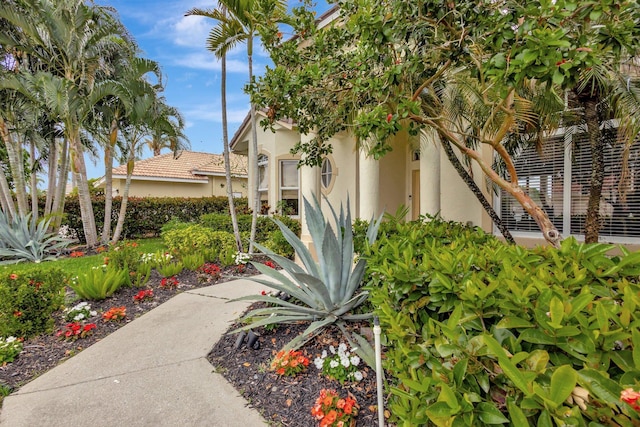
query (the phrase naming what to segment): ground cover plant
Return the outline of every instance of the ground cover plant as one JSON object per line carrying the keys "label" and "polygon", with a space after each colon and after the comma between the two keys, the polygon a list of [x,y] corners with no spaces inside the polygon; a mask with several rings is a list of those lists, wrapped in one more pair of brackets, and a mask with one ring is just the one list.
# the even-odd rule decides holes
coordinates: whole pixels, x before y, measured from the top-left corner
{"label": "ground cover plant", "polygon": [[505,244],[479,230],[437,220],[396,224],[365,255],[369,264],[371,302],[380,318],[387,344],[384,366],[389,375],[389,408],[397,425],[425,425],[448,426],[506,424],[522,426],[605,425],[631,426],[640,424],[640,415],[620,399],[624,389],[639,390],[640,381],[640,311],[640,252],[630,253],[624,250],[617,256],[606,256],[613,246],[601,244],[584,245],[567,238],[559,249],[547,248],[528,249]]}

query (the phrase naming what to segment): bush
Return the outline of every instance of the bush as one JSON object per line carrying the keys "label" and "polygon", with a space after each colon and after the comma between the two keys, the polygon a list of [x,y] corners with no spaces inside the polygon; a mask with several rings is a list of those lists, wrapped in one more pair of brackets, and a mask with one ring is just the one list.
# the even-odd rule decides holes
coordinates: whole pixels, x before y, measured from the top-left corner
{"label": "bush", "polygon": [[110,296],[121,287],[127,284],[131,284],[129,274],[129,270],[110,266],[108,267],[94,267],[89,271],[80,274],[76,277],[72,279],[69,285],[81,299],[101,300]]}
{"label": "bush", "polygon": [[46,268],[36,267],[17,274],[0,274],[0,336],[5,337],[11,336],[24,337],[30,337],[50,331],[53,326],[52,314],[62,306],[64,299],[65,276],[62,270],[58,268]]}
{"label": "bush", "polygon": [[142,255],[138,248],[138,244],[135,242],[119,242],[108,251],[105,256],[109,260],[106,262],[109,266],[119,270],[127,269],[131,272],[135,273],[142,262]]}
{"label": "bush", "polygon": [[522,426],[537,425],[638,425],[640,416],[619,400],[623,388],[637,387],[639,377],[640,313],[637,309],[640,303],[640,252],[611,258],[605,255],[613,246],[600,244],[586,245],[567,239],[559,250],[551,248],[528,249],[506,245],[480,231],[457,224],[435,220],[423,223],[395,224],[395,235],[382,237],[366,254],[369,265],[371,301],[379,316],[388,344],[384,366],[394,379],[390,389],[389,407],[398,425],[472,425],[507,424]]}
{"label": "bush", "polygon": [[267,248],[277,254],[288,258],[293,260],[295,253],[293,248],[286,239],[283,234],[281,230],[277,230],[270,233],[268,239],[262,244]]}
{"label": "bush", "polygon": [[[256,241],[260,243],[268,240],[272,232],[279,231],[278,226],[273,222],[271,218],[278,219],[283,223],[298,236],[300,236],[301,226],[298,220],[285,216],[276,216],[271,217],[259,216],[258,219],[256,233]],[[225,213],[209,213],[201,216],[199,222],[202,225],[218,231],[225,231],[233,234],[233,228],[230,215]],[[251,228],[251,223],[252,219],[251,215],[238,215],[238,226],[240,233],[249,233]]]}
{"label": "bush", "polygon": [[232,234],[224,231],[216,231],[198,224],[194,224],[187,227],[173,229],[162,235],[163,239],[168,248],[172,251],[176,251],[183,256],[198,252],[214,250],[219,254],[225,251],[230,250],[235,251],[236,247],[235,240]]}
{"label": "bush", "polygon": [[[123,228],[122,238],[132,239],[160,235],[162,225],[172,220],[190,223],[196,222],[201,215],[208,213],[223,213],[228,215],[228,197],[184,198],[154,198],[148,197],[142,198],[130,197],[128,201],[127,214]],[[68,226],[72,234],[76,235],[80,241],[85,241],[84,233],[81,220],[80,210],[77,198],[70,197],[65,200],[65,217],[64,224]],[[97,228],[102,230],[104,217],[104,197],[96,197],[92,199]],[[237,213],[247,213],[247,198],[235,200]],[[112,220],[114,227],[120,207],[121,198],[116,196],[113,201],[113,213]]]}

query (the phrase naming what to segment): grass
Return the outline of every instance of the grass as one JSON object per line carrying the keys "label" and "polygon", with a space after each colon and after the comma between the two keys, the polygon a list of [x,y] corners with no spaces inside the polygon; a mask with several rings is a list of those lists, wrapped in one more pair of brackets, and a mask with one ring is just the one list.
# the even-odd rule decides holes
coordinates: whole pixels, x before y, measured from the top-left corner
{"label": "grass", "polygon": [[[80,273],[89,270],[93,267],[103,265],[105,253],[75,258],[64,258],[53,261],[49,261],[39,264],[42,268],[51,267],[59,267],[70,277],[76,276]],[[163,252],[167,249],[161,238],[153,238],[134,241],[139,244],[137,250],[141,253],[154,253],[159,251]],[[0,273],[18,273],[32,268],[35,263],[22,263],[0,266]]]}

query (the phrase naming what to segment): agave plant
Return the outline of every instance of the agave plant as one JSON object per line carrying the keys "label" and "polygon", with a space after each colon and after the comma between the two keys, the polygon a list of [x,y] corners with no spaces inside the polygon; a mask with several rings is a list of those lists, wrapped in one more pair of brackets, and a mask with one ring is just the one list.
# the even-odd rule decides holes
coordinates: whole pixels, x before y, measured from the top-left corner
{"label": "agave plant", "polygon": [[[258,263],[251,263],[269,279],[252,278],[252,280],[270,287],[295,298],[288,301],[276,296],[258,295],[239,298],[268,302],[270,307],[253,310],[245,315],[242,320],[250,323],[234,332],[271,324],[304,321],[311,322],[305,331],[287,344],[284,349],[295,349],[330,325],[336,324],[352,344],[355,338],[361,348],[366,346],[366,340],[354,334],[349,333],[345,327],[346,322],[372,318],[372,313],[352,313],[356,308],[366,301],[369,292],[360,289],[367,261],[360,259],[354,264],[354,253],[352,223],[348,199],[346,213],[341,205],[339,217],[329,204],[336,232],[332,227],[330,222],[325,219],[318,201],[314,196],[312,205],[305,197],[304,201],[306,218],[313,244],[316,249],[317,262],[303,242],[279,220],[274,219],[288,242],[294,249],[302,265],[297,264],[289,259],[279,255],[261,245],[256,244],[257,248],[281,266],[283,270],[279,271]],[[366,233],[369,244],[374,243],[381,218],[371,221]]]}
{"label": "agave plant", "polygon": [[73,241],[62,237],[55,233],[49,233],[48,230],[51,220],[42,220],[34,225],[31,219],[31,214],[21,217],[16,216],[10,221],[4,213],[0,211],[0,260],[0,264],[4,264],[17,263],[23,261],[28,261],[37,262],[55,259],[55,252],[60,249],[67,247]]}

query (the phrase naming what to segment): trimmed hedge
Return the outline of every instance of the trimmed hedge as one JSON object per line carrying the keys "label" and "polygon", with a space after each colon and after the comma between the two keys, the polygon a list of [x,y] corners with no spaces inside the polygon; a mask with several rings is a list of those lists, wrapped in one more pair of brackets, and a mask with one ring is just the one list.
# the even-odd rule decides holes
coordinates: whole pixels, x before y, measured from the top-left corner
{"label": "trimmed hedge", "polygon": [[[209,213],[219,213],[228,215],[228,197],[210,197],[206,198],[128,198],[127,213],[123,229],[122,239],[131,239],[150,236],[159,236],[162,225],[171,220],[176,219],[182,222],[197,222],[202,215]],[[68,226],[73,235],[83,242],[85,241],[78,199],[73,197],[67,197],[65,204],[65,218],[62,224]],[[94,214],[99,235],[104,223],[104,197],[95,197],[93,201]],[[120,207],[121,197],[114,198],[112,214],[112,227],[116,225]],[[235,199],[237,212],[244,213],[248,211],[247,198]]]}
{"label": "trimmed hedge", "polygon": [[559,250],[551,248],[526,249],[515,245],[506,245],[481,231],[457,224],[434,220],[429,222],[395,223],[390,235],[383,234],[365,255],[368,261],[370,300],[379,316],[386,339],[384,366],[389,374],[389,408],[398,426],[482,426],[486,425],[553,426],[640,425],[640,415],[619,399],[622,389],[640,386],[640,253],[623,252],[622,256],[608,257],[611,245],[597,244],[585,245],[566,238]]}

